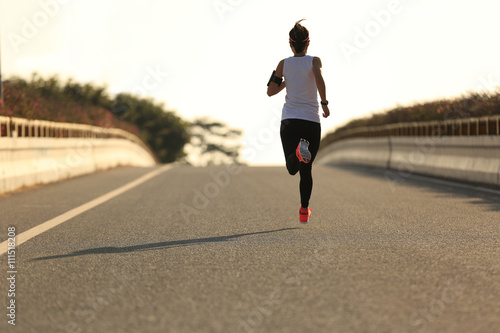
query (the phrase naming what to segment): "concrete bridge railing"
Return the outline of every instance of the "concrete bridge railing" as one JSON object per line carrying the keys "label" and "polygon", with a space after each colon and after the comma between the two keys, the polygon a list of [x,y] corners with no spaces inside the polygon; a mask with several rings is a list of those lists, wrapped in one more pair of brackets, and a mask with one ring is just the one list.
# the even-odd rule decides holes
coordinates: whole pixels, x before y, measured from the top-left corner
{"label": "concrete bridge railing", "polygon": [[385,168],[398,171],[402,175],[416,173],[492,185],[500,185],[500,116],[476,118],[429,122],[396,124],[387,126],[367,127],[344,132],[330,139],[328,143],[323,142],[322,147],[317,157],[317,163],[330,164],[357,164]]}
{"label": "concrete bridge railing", "polygon": [[43,184],[111,168],[125,165],[145,167],[154,165],[158,162],[150,149],[135,135],[120,129],[108,129],[95,126],[23,119],[11,117],[0,117],[0,193],[6,193],[20,188],[37,184]]}

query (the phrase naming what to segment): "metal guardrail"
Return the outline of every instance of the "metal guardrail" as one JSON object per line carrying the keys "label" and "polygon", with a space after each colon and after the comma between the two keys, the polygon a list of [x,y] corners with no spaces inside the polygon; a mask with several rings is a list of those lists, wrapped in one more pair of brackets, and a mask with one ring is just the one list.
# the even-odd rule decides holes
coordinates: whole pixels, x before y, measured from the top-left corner
{"label": "metal guardrail", "polygon": [[323,144],[327,145],[337,141],[351,138],[370,137],[405,136],[467,136],[490,135],[500,135],[500,116],[488,116],[490,117],[456,119],[440,121],[418,122],[402,123],[386,125],[355,128],[343,131],[325,138]]}
{"label": "metal guardrail", "polygon": [[156,156],[152,152],[150,148],[139,138],[135,135],[121,129],[111,128],[105,128],[96,126],[71,123],[65,123],[37,120],[30,120],[21,118],[0,116],[0,139],[4,137],[35,138],[61,138],[104,139],[116,138],[128,140],[137,144],[147,151],[157,160]]}

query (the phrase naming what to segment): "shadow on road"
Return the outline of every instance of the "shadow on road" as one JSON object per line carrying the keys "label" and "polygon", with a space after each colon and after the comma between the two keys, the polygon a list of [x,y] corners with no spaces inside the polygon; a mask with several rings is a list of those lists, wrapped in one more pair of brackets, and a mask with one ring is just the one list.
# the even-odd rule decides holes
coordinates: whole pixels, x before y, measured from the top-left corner
{"label": "shadow on road", "polygon": [[[397,171],[378,168],[373,168],[356,165],[327,165],[330,167],[360,174],[367,176],[385,180],[389,188],[395,185],[406,185],[420,188],[424,188],[431,191],[437,195],[447,196],[451,195],[464,198],[468,198],[470,203],[476,205],[484,205],[488,210],[493,211],[500,212],[500,195],[494,192],[500,191],[500,188],[493,186],[489,187],[485,185],[463,182],[456,180],[448,180],[436,177],[416,174],[406,174],[403,178]],[[434,179],[440,183],[435,183],[431,180]],[[469,187],[460,187],[461,184],[465,185]],[[455,186],[451,184],[458,184],[459,186]],[[483,187],[484,191],[478,189]],[[477,185],[477,189],[473,188]]]}
{"label": "shadow on road", "polygon": [[205,238],[170,241],[139,245],[122,247],[103,247],[76,251],[72,253],[66,254],[35,258],[29,261],[40,261],[45,260],[65,258],[93,254],[104,254],[123,253],[156,249],[166,249],[174,247],[185,246],[196,244],[209,243],[226,242],[236,238],[253,235],[265,234],[298,229],[300,228],[283,228],[281,229],[249,233],[239,234],[227,236],[222,236]]}

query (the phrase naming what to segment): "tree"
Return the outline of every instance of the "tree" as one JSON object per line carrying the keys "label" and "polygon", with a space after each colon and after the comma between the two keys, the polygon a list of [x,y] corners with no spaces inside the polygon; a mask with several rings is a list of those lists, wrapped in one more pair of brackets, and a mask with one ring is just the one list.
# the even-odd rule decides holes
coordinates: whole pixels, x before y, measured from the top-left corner
{"label": "tree", "polygon": [[231,128],[226,124],[220,121],[211,119],[210,117],[201,117],[194,120],[191,124],[189,131],[191,136],[191,140],[189,144],[186,148],[188,155],[185,160],[191,164],[199,166],[238,163],[240,152],[242,146],[239,140],[243,133],[240,129]]}
{"label": "tree", "polygon": [[0,106],[0,115],[19,117],[24,118],[95,125],[108,128],[121,128],[139,136],[146,144],[150,146],[160,162],[165,163],[173,162],[184,157],[184,146],[190,139],[188,131],[189,123],[183,120],[172,111],[166,109],[164,105],[147,98],[142,98],[127,94],[120,94],[113,98],[108,95],[105,87],[101,87],[88,83],[82,85],[69,79],[64,85],[56,75],[45,80],[34,72],[30,82],[20,78],[12,78],[5,86],[5,103]]}
{"label": "tree", "polygon": [[123,93],[116,96],[112,104],[111,110],[114,114],[121,119],[134,124],[138,127],[141,133],[141,137],[151,148],[155,153],[160,161],[164,163],[168,163],[173,162],[185,156],[183,148],[190,141],[190,136],[188,131],[189,123],[183,120],[172,111],[167,110],[163,104],[154,102],[152,99],[144,98],[140,98],[130,94]]}

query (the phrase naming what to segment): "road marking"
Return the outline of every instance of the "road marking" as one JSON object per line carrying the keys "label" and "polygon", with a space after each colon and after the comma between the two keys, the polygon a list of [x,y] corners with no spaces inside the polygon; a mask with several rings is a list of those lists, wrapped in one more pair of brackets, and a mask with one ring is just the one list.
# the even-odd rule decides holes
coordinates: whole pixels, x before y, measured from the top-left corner
{"label": "road marking", "polygon": [[[108,193],[101,196],[77,207],[26,231],[16,236],[16,247],[36,236],[69,220],[91,209],[116,197],[136,187],[166,171],[172,168],[172,164],[168,164],[141,177]],[[0,256],[6,253],[8,249],[8,241],[0,242]]]}

